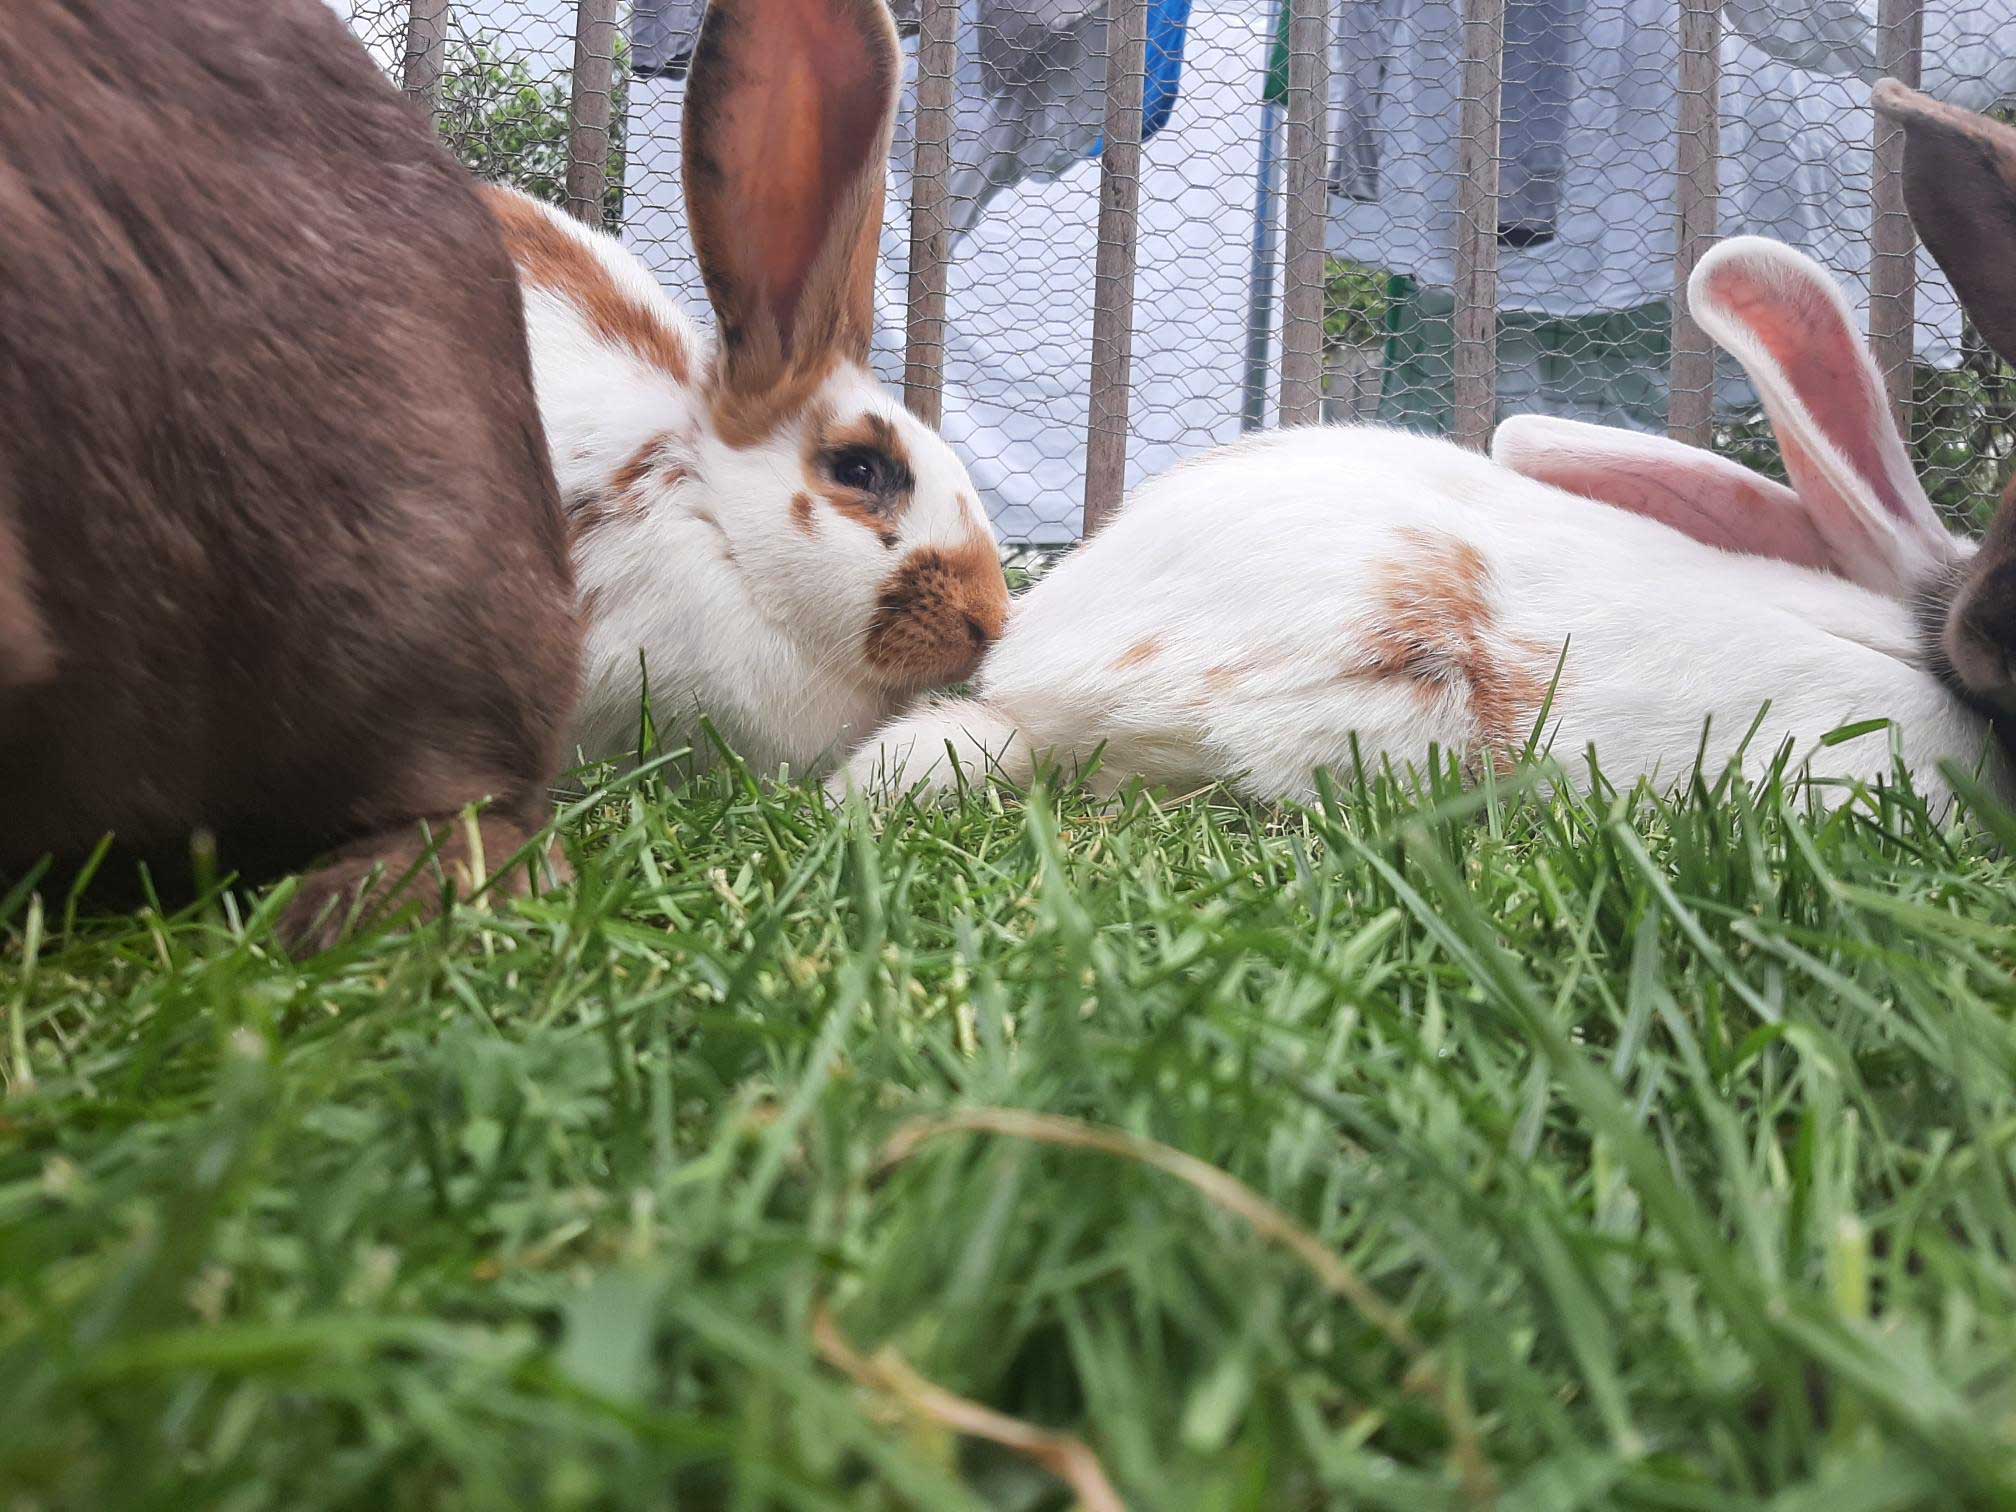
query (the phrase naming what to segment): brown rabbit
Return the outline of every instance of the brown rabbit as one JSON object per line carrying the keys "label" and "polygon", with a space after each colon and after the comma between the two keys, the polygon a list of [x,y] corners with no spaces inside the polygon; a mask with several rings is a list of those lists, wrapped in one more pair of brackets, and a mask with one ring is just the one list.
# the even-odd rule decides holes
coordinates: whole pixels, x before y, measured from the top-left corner
{"label": "brown rabbit", "polygon": [[[1877,111],[1905,129],[1905,199],[1915,229],[1951,282],[1972,324],[2004,360],[2016,365],[2016,129],[1885,80],[1875,87]],[[1978,550],[1926,594],[1927,630],[1954,685],[1995,715],[2005,731],[2016,717],[2016,479]]]}
{"label": "brown rabbit", "polygon": [[199,830],[215,835],[222,864],[258,876],[337,852],[298,894],[285,926],[298,941],[330,939],[372,871],[396,880],[424,854],[423,820],[433,821],[451,875],[467,842],[457,811],[487,798],[480,848],[494,869],[536,830],[579,672],[566,536],[530,382],[522,310],[511,263],[474,187],[322,0],[6,0],[0,32],[0,879],[18,877],[45,855],[74,860],[112,832],[127,855],[173,862]]}

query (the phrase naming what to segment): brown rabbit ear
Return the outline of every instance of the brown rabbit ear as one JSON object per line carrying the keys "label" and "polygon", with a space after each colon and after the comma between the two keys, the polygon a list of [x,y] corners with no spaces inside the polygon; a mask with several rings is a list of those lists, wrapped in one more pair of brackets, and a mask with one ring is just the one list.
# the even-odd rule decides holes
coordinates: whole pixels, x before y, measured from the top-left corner
{"label": "brown rabbit ear", "polygon": [[1944,104],[1890,79],[1877,83],[1872,100],[1879,113],[1905,130],[1904,184],[1906,203],[1915,229],[1953,285],[1970,320],[2005,361],[2016,363],[2016,130],[1965,109]]}
{"label": "brown rabbit ear", "polygon": [[872,334],[874,278],[890,142],[901,79],[901,53],[886,0],[712,0],[693,57],[683,122],[684,180],[691,231],[720,334],[717,409],[746,443],[767,434],[839,360],[865,360]]}

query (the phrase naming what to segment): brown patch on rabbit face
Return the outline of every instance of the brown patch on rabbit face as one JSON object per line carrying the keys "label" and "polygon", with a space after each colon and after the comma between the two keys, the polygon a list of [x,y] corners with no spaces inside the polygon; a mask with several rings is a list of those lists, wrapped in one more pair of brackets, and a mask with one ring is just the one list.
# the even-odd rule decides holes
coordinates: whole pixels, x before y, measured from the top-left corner
{"label": "brown patch on rabbit face", "polygon": [[559,296],[574,306],[603,343],[623,349],[681,385],[693,381],[693,357],[682,334],[637,300],[615,280],[589,247],[566,227],[556,224],[546,210],[517,192],[486,185],[481,191],[486,205],[504,233],[506,245],[525,283]]}
{"label": "brown patch on rabbit face", "polygon": [[[753,392],[742,392],[715,384],[710,390],[709,403],[715,433],[731,449],[746,450],[763,444],[787,423],[804,412],[840,364],[836,359],[824,355],[817,362],[792,369],[773,387]],[[716,375],[721,366],[717,358]]]}
{"label": "brown patch on rabbit face", "polygon": [[1402,532],[1413,548],[1406,557],[1387,562],[1381,572],[1376,627],[1365,640],[1364,657],[1341,670],[1339,679],[1401,682],[1425,702],[1435,702],[1453,692],[1462,698],[1476,726],[1479,745],[1499,764],[1523,746],[1551,683],[1552,661],[1543,645],[1497,634],[1489,563],[1472,544],[1442,532],[1410,528]]}
{"label": "brown patch on rabbit face", "polygon": [[1122,671],[1140,666],[1154,659],[1161,652],[1161,643],[1158,637],[1151,636],[1137,642],[1112,663],[1113,670]]}
{"label": "brown patch on rabbit face", "polygon": [[800,533],[809,537],[815,533],[813,499],[808,493],[800,492],[793,497],[791,515],[793,525]]}
{"label": "brown patch on rabbit face", "polygon": [[868,664],[884,682],[909,692],[961,681],[971,676],[1005,625],[1009,604],[1005,581],[993,542],[976,536],[960,547],[947,550],[928,548],[915,551],[882,585],[866,639],[865,652]]}
{"label": "brown patch on rabbit face", "polygon": [[912,503],[915,484],[913,467],[897,427],[881,415],[865,414],[841,423],[829,411],[820,410],[807,427],[803,466],[808,490],[836,513],[874,534],[884,547],[893,549],[898,541],[897,524]]}

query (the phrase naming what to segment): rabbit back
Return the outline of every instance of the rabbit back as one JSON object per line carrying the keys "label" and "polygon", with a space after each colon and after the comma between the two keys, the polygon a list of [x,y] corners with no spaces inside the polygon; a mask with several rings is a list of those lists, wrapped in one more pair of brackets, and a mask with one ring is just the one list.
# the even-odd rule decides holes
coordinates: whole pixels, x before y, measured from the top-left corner
{"label": "rabbit back", "polygon": [[1141,489],[1118,518],[1027,593],[983,672],[980,696],[1035,749],[1084,760],[1102,747],[1105,772],[1175,784],[1235,775],[1257,796],[1307,796],[1317,767],[1420,765],[1434,747],[1478,765],[1509,761],[1534,737],[1574,772],[1593,743],[1609,780],[1677,780],[1704,754],[1712,771],[1739,754],[1756,771],[1789,739],[1816,774],[1876,778],[1892,768],[1884,735],[1822,748],[1820,736],[1869,717],[1896,720],[1906,760],[1928,774],[1939,756],[1978,759],[1986,729],[1924,671],[1908,607],[1834,577],[1702,545],[1660,524],[1570,496],[1440,441],[1382,429],[1286,430],[1186,463]]}
{"label": "rabbit back", "polygon": [[555,765],[577,656],[566,540],[528,377],[519,297],[499,238],[466,177],[321,0],[21,0],[0,27],[0,497],[0,577],[13,559],[14,586],[0,588],[0,636],[27,605],[41,648],[0,695],[0,788],[36,797],[0,814],[0,870],[94,844],[108,830],[138,848],[179,848],[192,828],[216,831],[227,862],[252,871],[299,863],[324,848],[488,795],[531,811]]}

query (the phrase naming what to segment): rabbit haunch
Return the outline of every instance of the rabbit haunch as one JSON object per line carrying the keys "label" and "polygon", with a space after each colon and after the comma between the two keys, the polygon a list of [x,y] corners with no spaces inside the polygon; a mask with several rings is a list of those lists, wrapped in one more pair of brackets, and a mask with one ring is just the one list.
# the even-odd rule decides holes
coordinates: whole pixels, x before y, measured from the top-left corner
{"label": "rabbit haunch", "polygon": [[[1784,447],[1796,487],[1773,484],[1705,452],[1625,432],[1529,418],[1501,427],[1498,463],[1435,440],[1382,429],[1304,429],[1253,439],[1183,465],[1140,489],[1119,517],[1029,592],[980,673],[976,700],[943,703],[893,723],[854,755],[840,784],[937,787],[991,768],[1021,781],[1046,757],[1069,767],[1099,757],[1101,778],[1176,785],[1228,778],[1258,797],[1309,796],[1316,769],[1422,765],[1434,749],[1463,753],[1473,770],[1514,757],[1534,737],[1582,781],[1591,748],[1608,780],[1671,782],[1736,761],[1756,773],[1791,745],[1794,761],[1818,777],[1882,780],[1893,771],[1893,749],[1932,791],[1946,759],[1971,767],[1996,756],[1990,721],[1943,683],[1919,628],[1921,594],[1964,568],[1972,548],[1941,530],[1911,471],[1878,382],[1838,291],[1813,263],[1775,244],[1740,238],[1704,258],[1690,292],[1697,317],[1751,372]],[[1880,718],[1895,728],[1829,744],[1830,732]]]}
{"label": "rabbit haunch", "polygon": [[866,368],[887,149],[901,64],[892,24],[880,0],[716,0],[695,53],[683,127],[685,184],[696,249],[719,335],[711,343],[621,244],[507,189],[489,194],[524,286],[535,382],[571,529],[588,661],[574,740],[590,758],[632,751],[646,690],[662,738],[692,740],[704,712],[734,748],[760,766],[813,767],[853,742],[921,691],[966,677],[1006,622],[1007,594],[991,532],[966,472],[942,440],[907,413]]}
{"label": "rabbit haunch", "polygon": [[[214,834],[220,868],[250,875],[293,867],[340,846],[341,860],[305,880],[284,923],[296,941],[326,940],[348,915],[353,885],[415,871],[432,821],[451,877],[468,833],[454,818],[466,803],[494,799],[481,825],[486,863],[500,868],[544,820],[578,651],[565,532],[530,382],[520,302],[499,236],[469,179],[322,0],[10,0],[0,25],[0,742],[0,888],[48,855],[73,868],[110,832],[160,880],[189,871],[191,832]],[[431,874],[412,889],[424,904],[442,895]],[[120,883],[134,874],[123,861],[98,875]]]}

